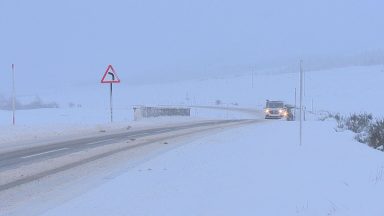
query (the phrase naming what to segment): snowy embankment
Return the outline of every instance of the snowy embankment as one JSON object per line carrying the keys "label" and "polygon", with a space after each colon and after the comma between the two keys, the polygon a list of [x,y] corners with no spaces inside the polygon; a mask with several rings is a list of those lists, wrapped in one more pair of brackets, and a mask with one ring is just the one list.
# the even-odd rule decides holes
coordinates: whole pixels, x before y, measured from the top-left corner
{"label": "snowy embankment", "polygon": [[317,122],[307,122],[305,126],[304,146],[298,146],[297,126],[295,122],[273,121],[268,123],[244,127],[203,138],[189,143],[128,170],[102,185],[62,205],[47,212],[43,216],[74,215],[244,215],[360,215],[380,216],[384,211],[381,199],[384,190],[384,160],[382,152],[376,151],[354,141],[350,133],[338,133],[331,129],[334,125],[333,121]]}

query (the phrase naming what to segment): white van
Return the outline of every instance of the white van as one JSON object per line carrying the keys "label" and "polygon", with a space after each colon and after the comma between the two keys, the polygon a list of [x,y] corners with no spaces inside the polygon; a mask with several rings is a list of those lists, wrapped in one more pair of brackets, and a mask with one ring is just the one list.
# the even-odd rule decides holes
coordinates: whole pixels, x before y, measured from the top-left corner
{"label": "white van", "polygon": [[288,116],[286,115],[288,114],[283,101],[271,101],[267,100],[266,103],[265,110],[264,108],[265,114],[265,119],[280,119]]}

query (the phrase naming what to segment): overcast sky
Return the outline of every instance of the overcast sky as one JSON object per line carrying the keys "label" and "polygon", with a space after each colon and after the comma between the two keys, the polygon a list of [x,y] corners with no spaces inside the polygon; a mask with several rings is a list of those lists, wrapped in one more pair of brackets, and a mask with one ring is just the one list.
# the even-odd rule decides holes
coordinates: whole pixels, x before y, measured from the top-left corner
{"label": "overcast sky", "polygon": [[1,30],[0,53],[0,70],[4,77],[0,81],[0,93],[5,89],[4,79],[9,80],[10,63],[15,63],[17,67],[17,76],[19,85],[30,88],[30,84],[37,86],[47,85],[52,86],[75,83],[80,84],[95,83],[99,81],[107,65],[112,63],[125,83],[140,83],[145,79],[155,81],[164,76],[191,77],[203,77],[254,64],[258,66],[279,64],[311,56],[345,55],[354,54],[364,51],[384,48],[384,0],[264,0],[108,0],[104,1],[92,0],[64,0],[60,1],[44,0],[0,0],[0,24]]}

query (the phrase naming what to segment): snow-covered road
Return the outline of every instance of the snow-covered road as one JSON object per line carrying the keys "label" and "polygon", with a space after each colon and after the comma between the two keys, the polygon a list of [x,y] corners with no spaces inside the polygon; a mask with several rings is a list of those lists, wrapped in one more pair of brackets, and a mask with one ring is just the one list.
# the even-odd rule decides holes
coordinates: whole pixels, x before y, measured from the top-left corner
{"label": "snow-covered road", "polygon": [[[210,121],[186,123],[171,127],[167,126],[158,128],[133,131],[129,131],[102,136],[93,137],[53,143],[44,145],[21,149],[0,154],[0,191],[15,187],[41,178],[98,159],[109,156],[117,152],[137,148],[150,143],[163,140],[167,138],[186,135],[196,133],[202,130],[208,131],[216,128],[227,127],[245,124],[250,124],[258,122],[257,120],[223,120],[219,121]],[[55,161],[55,166],[47,166],[43,169],[32,165],[49,162],[50,165]],[[58,163],[58,158],[65,158],[74,154],[80,157],[70,157],[70,160],[59,160],[63,163]],[[93,154],[94,150],[99,150],[97,154]],[[80,152],[86,152],[80,156]],[[18,178],[15,173],[20,175]],[[145,139],[145,142],[139,141]]]}
{"label": "snow-covered road", "polygon": [[[227,128],[231,128],[260,122],[260,120],[218,120],[214,121],[195,121],[180,123],[170,126],[166,125],[159,127],[115,133],[102,136],[91,137],[60,142],[20,149],[0,154],[0,199],[4,201],[0,203],[0,213],[7,214],[24,215],[25,212],[15,214],[14,210],[19,211],[21,206],[26,202],[29,207],[34,198],[29,199],[24,197],[20,197],[23,193],[27,192],[28,197],[37,197],[41,194],[51,190],[56,191],[60,184],[56,181],[50,181],[49,178],[56,178],[61,175],[72,175],[69,173],[76,173],[75,168],[86,164],[93,169],[98,166],[93,166],[95,161],[103,167],[104,160],[110,160],[111,157],[118,154],[131,154],[136,155],[132,158],[121,158],[113,163],[133,163],[136,156],[148,157],[158,151],[164,151],[169,148],[163,144],[176,139],[182,140],[192,136],[199,136]],[[12,200],[13,195],[18,193],[19,199]],[[54,185],[52,189],[47,189],[45,185]],[[105,172],[100,172],[97,178],[101,178]],[[43,184],[39,187],[30,186],[35,184]],[[113,170],[119,167],[115,165],[111,165]],[[82,174],[74,174],[81,179]],[[89,184],[85,180],[79,184]],[[20,194],[20,190],[25,192]],[[31,214],[31,210],[26,210]],[[87,170],[88,168],[79,168]]]}

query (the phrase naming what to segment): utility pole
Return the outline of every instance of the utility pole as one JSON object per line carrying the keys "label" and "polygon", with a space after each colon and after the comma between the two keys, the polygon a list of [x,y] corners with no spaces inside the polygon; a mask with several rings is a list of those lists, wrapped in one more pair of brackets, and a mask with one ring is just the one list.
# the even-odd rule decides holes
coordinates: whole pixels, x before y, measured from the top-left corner
{"label": "utility pole", "polygon": [[300,113],[299,111],[300,119],[299,117],[300,121],[300,146],[302,146],[302,119],[303,103],[302,105],[303,97],[303,75],[302,60],[300,60]]}
{"label": "utility pole", "polygon": [[307,96],[306,87],[307,83],[306,82],[306,74],[303,70],[302,74],[303,72],[303,97],[306,97]]}
{"label": "utility pole", "polygon": [[294,107],[294,117],[296,120],[297,106],[297,90],[295,87],[295,95],[294,102],[295,100]]}
{"label": "utility pole", "polygon": [[13,114],[12,121],[14,126],[15,124],[15,112],[16,106],[15,106],[16,101],[15,96],[16,98],[15,89],[15,66],[16,65],[12,64],[12,106]]}

